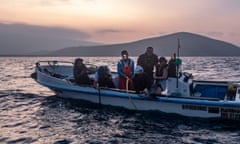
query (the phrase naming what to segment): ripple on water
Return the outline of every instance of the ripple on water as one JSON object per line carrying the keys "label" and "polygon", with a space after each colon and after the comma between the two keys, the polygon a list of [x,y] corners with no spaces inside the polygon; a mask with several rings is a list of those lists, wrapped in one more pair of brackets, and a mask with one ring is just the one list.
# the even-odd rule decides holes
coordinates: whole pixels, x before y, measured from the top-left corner
{"label": "ripple on water", "polygon": [[[73,61],[75,57],[63,58],[35,57],[37,58],[1,58],[0,69],[0,129],[0,143],[45,143],[43,144],[80,143],[218,143],[222,144],[229,143],[239,143],[240,139],[240,126],[238,123],[197,119],[183,117],[176,115],[168,115],[157,112],[148,112],[130,111],[120,108],[105,106],[101,108],[97,105],[90,104],[84,101],[75,101],[62,99],[55,97],[53,92],[39,85],[29,77],[34,70],[34,65],[37,60],[41,60],[56,59]],[[239,80],[239,57],[227,58],[197,58],[185,57],[183,60],[183,69],[193,74],[195,78],[203,80]],[[114,70],[116,70],[116,64],[119,58],[94,58],[86,57],[85,61],[91,63],[97,61],[96,65],[108,64]]]}

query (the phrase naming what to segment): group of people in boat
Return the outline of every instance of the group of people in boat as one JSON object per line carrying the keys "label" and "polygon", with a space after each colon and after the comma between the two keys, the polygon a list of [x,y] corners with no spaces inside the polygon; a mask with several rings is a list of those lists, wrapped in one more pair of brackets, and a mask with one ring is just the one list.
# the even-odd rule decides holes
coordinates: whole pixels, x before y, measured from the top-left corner
{"label": "group of people in boat", "polygon": [[121,58],[117,65],[118,80],[119,82],[118,87],[114,85],[110,69],[106,66],[102,66],[98,67],[95,73],[94,80],[90,79],[88,74],[88,70],[84,63],[83,64],[83,59],[79,58],[75,59],[74,68],[73,72],[76,84],[81,85],[86,85],[92,84],[96,87],[118,88],[122,90],[132,90],[137,92],[135,93],[139,93],[145,90],[152,91],[150,93],[159,94],[166,89],[166,81],[168,77],[176,77],[176,57],[175,53],[168,63],[167,58],[163,57],[158,58],[158,56],[154,53],[154,49],[151,47],[147,47],[145,52],[138,57],[136,67],[134,61],[129,56],[128,51],[124,50],[121,53]]}

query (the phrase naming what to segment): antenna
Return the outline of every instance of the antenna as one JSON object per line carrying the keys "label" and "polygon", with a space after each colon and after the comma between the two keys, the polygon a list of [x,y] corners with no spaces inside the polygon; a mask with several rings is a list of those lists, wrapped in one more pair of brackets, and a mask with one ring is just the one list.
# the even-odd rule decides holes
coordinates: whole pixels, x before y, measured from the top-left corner
{"label": "antenna", "polygon": [[178,59],[180,57],[179,50],[180,52],[179,48],[180,50],[180,39],[178,37],[177,41],[178,39],[178,49],[177,53]]}

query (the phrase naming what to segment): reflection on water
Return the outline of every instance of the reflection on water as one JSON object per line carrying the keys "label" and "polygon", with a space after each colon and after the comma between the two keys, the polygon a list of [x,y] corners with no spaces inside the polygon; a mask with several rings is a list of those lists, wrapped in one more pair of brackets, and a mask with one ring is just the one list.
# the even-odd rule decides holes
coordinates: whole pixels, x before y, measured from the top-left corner
{"label": "reflection on water", "polygon": [[[182,117],[174,115],[168,115],[157,112],[147,112],[131,111],[120,108],[106,106],[99,108],[99,106],[87,102],[67,100],[56,97],[50,90],[39,85],[30,78],[30,74],[34,71],[34,63],[39,60],[64,60],[73,61],[75,57],[52,57],[32,57],[28,58],[24,57],[1,57],[0,70],[0,125],[1,129],[0,134],[0,143],[41,143],[45,144],[60,143],[114,143],[173,143],[239,143],[240,125],[236,122],[209,120]],[[193,73],[194,77],[203,80],[227,80],[240,81],[239,72],[240,67],[238,63],[240,59],[239,57],[213,57],[198,57],[194,58],[186,56],[183,60],[183,70]],[[97,61],[96,65],[109,65],[112,70],[116,70],[116,64],[119,58],[106,57],[102,58],[89,57],[84,58],[85,62],[90,63]]]}

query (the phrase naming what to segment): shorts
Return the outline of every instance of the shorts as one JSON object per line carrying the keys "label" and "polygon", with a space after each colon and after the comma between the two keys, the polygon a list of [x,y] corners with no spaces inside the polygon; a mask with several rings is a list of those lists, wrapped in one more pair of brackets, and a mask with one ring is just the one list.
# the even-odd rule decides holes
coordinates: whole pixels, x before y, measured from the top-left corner
{"label": "shorts", "polygon": [[162,80],[164,81],[158,81],[156,85],[158,87],[159,87],[163,92],[166,88],[167,83],[166,80]]}

